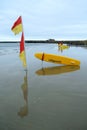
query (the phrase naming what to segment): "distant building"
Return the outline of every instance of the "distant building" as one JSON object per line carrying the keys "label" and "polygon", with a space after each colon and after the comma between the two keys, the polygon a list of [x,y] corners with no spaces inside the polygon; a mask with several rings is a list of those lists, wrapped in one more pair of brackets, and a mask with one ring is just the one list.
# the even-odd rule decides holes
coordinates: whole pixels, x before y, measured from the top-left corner
{"label": "distant building", "polygon": [[55,39],[48,39],[47,42],[55,42]]}

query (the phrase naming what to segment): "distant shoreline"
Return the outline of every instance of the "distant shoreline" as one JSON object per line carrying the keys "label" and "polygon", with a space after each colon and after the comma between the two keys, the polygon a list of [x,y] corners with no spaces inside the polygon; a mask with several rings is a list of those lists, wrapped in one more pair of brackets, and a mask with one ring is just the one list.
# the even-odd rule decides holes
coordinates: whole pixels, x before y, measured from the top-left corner
{"label": "distant shoreline", "polygon": [[[51,40],[25,40],[25,43],[58,43],[62,42],[63,44],[76,45],[87,45],[87,40],[74,40],[70,41],[66,40],[53,40],[49,39]],[[0,43],[19,43],[21,41],[0,41]]]}

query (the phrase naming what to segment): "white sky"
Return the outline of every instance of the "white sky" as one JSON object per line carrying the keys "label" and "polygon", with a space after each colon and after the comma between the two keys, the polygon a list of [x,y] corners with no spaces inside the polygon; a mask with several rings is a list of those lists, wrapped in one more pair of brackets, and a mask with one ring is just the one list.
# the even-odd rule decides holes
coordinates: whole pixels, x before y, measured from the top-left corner
{"label": "white sky", "polygon": [[46,40],[51,38],[57,40],[77,40],[82,39],[86,40],[87,38],[87,0],[3,0],[0,5],[0,41],[13,40],[19,40],[21,34],[15,36],[11,30],[11,28],[13,24],[21,14],[22,17],[24,32],[25,40],[42,39],[46,39]]}

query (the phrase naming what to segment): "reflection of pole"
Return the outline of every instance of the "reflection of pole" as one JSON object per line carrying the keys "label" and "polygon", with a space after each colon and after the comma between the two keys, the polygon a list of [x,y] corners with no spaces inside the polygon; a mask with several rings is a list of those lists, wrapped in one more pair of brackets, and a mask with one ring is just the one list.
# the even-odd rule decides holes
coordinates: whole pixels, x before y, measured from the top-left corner
{"label": "reflection of pole", "polygon": [[26,72],[26,76],[24,78],[24,82],[21,86],[23,92],[24,102],[25,100],[25,105],[22,107],[21,107],[19,112],[18,113],[19,116],[22,117],[26,116],[28,113],[28,88],[27,75],[27,70]]}
{"label": "reflection of pole", "polygon": [[27,77],[27,70],[26,72],[26,76],[24,78],[24,84],[20,87],[22,87],[24,99],[26,102],[26,104],[28,100],[27,99],[28,94],[28,90]]}
{"label": "reflection of pole", "polygon": [[58,45],[58,51],[59,51],[63,52],[62,45],[64,44],[60,43]]}

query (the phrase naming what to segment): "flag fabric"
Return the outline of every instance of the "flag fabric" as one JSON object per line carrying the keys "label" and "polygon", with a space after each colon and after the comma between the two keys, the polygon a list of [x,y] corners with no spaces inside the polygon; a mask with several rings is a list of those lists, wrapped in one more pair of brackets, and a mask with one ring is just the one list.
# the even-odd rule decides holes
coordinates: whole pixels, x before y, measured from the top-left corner
{"label": "flag fabric", "polygon": [[21,32],[22,32],[23,29],[22,24],[22,20],[21,15],[15,22],[12,27],[11,29],[14,33],[15,35]]}
{"label": "flag fabric", "polygon": [[22,31],[22,34],[20,44],[20,55],[19,56],[23,63],[23,66],[26,67],[26,56],[25,52],[24,39],[24,35]]}

